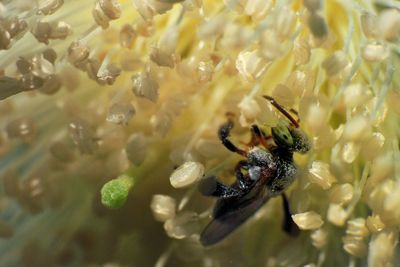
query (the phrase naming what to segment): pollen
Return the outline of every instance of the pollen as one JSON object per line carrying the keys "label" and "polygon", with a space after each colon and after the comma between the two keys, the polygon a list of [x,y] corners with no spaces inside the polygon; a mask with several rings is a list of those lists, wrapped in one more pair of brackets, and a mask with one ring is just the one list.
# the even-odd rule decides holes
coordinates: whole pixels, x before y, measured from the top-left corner
{"label": "pollen", "polygon": [[202,164],[197,162],[186,162],[173,172],[170,177],[170,182],[173,187],[178,188],[185,187],[194,183],[200,179],[203,176],[204,172],[204,168]]}
{"label": "pollen", "polygon": [[324,222],[319,214],[313,211],[308,211],[310,212],[301,213],[293,215],[292,217],[294,221],[300,228],[300,229],[309,230],[316,229],[322,226]]}

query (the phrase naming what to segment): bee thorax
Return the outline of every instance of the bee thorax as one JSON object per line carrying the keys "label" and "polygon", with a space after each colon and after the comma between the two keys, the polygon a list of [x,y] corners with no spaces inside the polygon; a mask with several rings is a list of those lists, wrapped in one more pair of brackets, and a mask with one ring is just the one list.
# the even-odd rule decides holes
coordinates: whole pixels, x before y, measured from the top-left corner
{"label": "bee thorax", "polygon": [[255,166],[265,166],[272,167],[275,165],[273,157],[273,155],[268,151],[256,147],[252,149],[251,149],[248,155],[248,161],[250,165]]}

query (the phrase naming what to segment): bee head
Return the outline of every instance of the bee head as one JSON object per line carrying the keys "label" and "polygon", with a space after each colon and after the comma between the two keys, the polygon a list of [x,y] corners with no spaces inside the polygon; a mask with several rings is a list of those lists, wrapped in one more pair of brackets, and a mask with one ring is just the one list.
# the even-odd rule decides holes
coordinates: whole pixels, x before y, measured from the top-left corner
{"label": "bee head", "polygon": [[304,154],[308,152],[311,148],[311,143],[306,133],[299,128],[289,128],[291,135],[293,139],[293,147],[292,145],[293,152],[297,152],[301,154]]}
{"label": "bee head", "polygon": [[311,147],[311,144],[307,136],[300,128],[296,128],[292,126],[285,120],[280,120],[276,126],[271,128],[271,133],[274,141],[278,147],[284,148],[292,152],[297,152],[303,154],[309,151]]}
{"label": "bee head", "polygon": [[[300,129],[299,120],[295,120],[282,106],[275,101],[275,99],[267,95],[262,96],[269,101],[276,109],[286,117],[290,121],[283,120],[279,121],[277,126],[271,128],[272,136],[274,141],[278,147],[284,148],[291,152],[297,152],[303,154],[309,151],[311,147],[311,143],[308,138],[306,134]],[[297,112],[293,110],[289,110],[296,114],[297,116]]]}
{"label": "bee head", "polygon": [[293,147],[293,139],[291,134],[289,130],[289,125],[286,121],[280,120],[276,126],[271,128],[271,133],[274,141],[278,147],[289,148]]}

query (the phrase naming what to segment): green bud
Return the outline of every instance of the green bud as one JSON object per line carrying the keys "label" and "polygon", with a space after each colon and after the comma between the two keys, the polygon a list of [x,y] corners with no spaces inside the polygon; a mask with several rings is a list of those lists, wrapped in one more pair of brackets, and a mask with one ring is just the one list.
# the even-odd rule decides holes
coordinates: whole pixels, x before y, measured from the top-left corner
{"label": "green bud", "polygon": [[114,209],[119,208],[124,204],[129,194],[130,189],[134,186],[134,181],[133,177],[123,174],[117,178],[110,181],[103,185],[101,192],[101,201],[104,206]]}

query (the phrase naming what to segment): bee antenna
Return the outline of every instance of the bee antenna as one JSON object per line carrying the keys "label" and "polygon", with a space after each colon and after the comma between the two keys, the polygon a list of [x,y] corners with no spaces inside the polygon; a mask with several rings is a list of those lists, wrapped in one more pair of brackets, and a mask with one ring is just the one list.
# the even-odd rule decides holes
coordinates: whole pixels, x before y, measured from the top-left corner
{"label": "bee antenna", "polygon": [[266,95],[262,96],[269,101],[272,105],[286,117],[288,118],[294,127],[299,128],[299,124],[284,108],[278,103],[276,101],[273,97]]}
{"label": "bee antenna", "polygon": [[291,108],[289,111],[297,117],[297,120],[296,120],[299,125],[300,121],[299,115],[297,111],[295,109]]}

